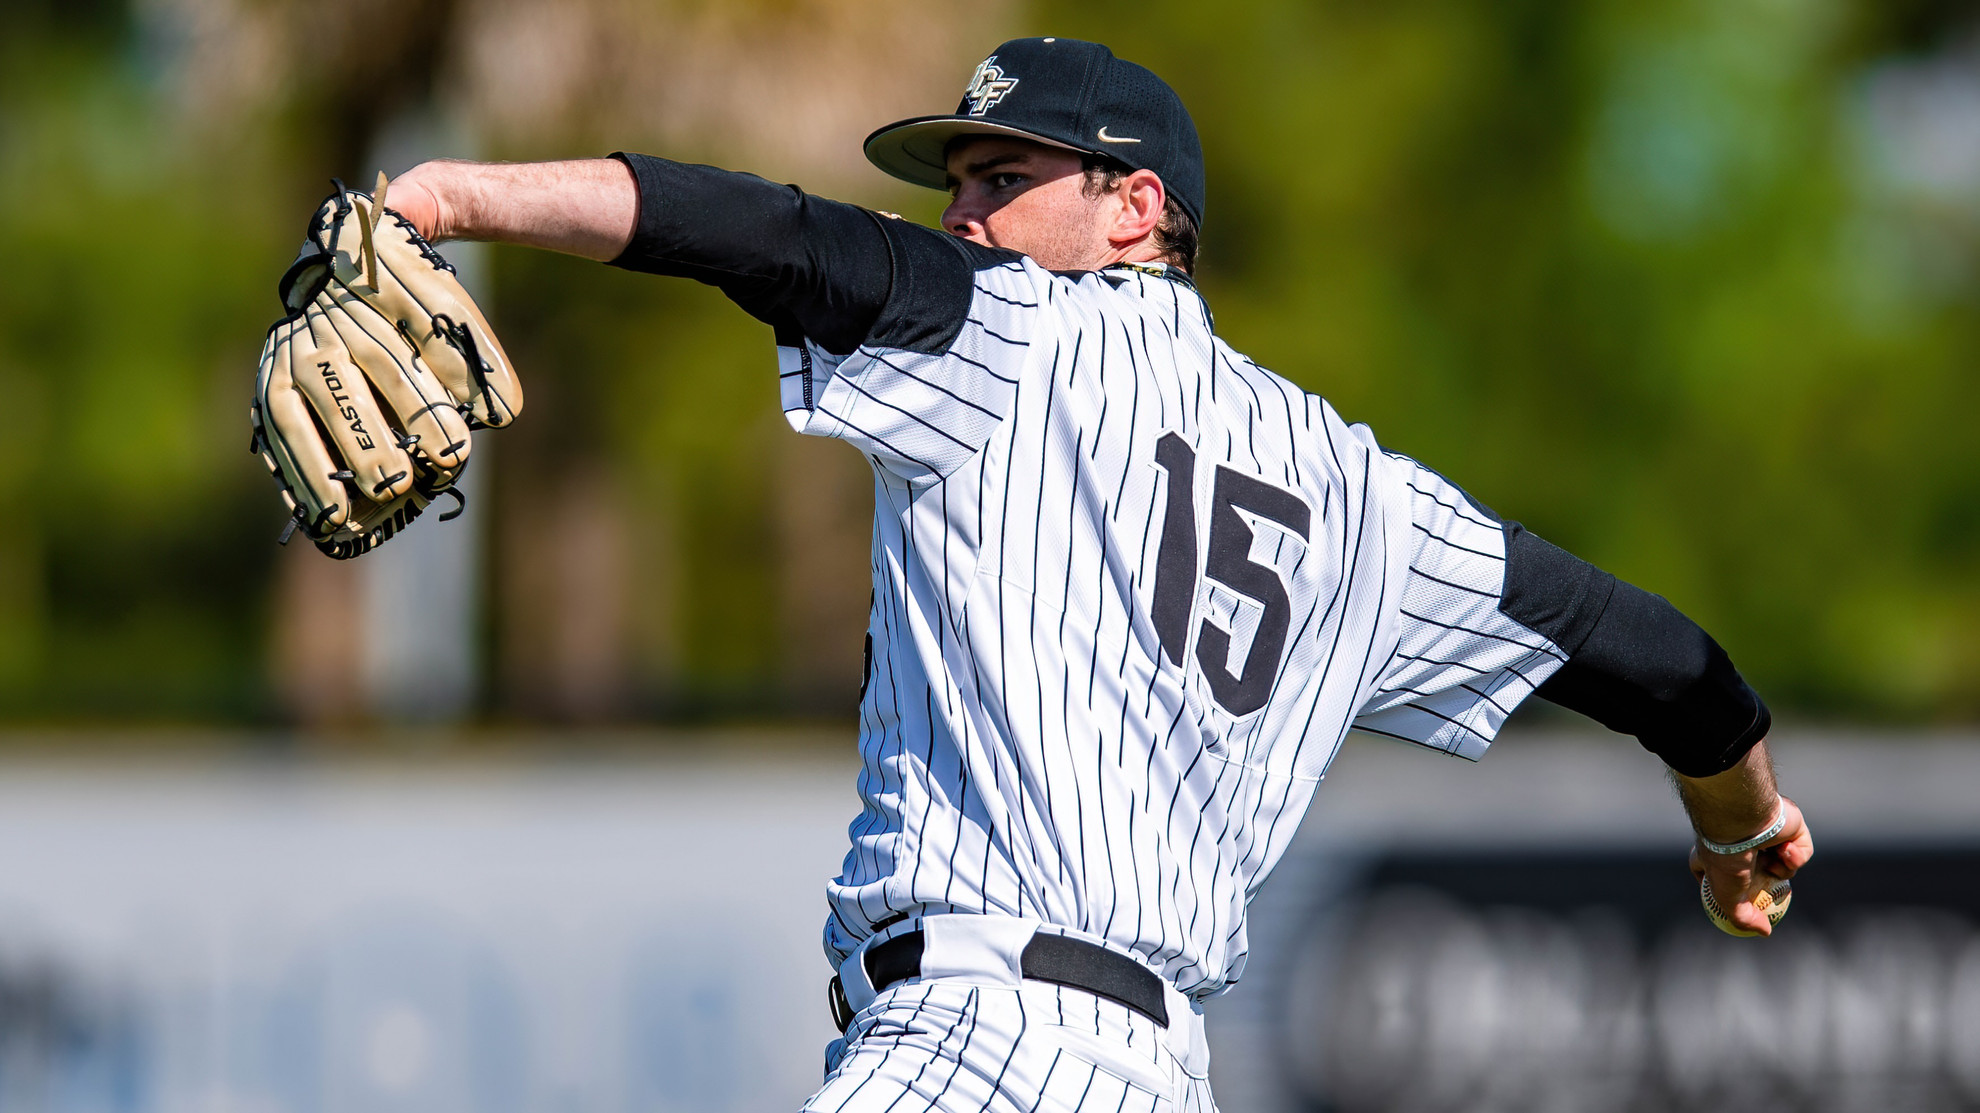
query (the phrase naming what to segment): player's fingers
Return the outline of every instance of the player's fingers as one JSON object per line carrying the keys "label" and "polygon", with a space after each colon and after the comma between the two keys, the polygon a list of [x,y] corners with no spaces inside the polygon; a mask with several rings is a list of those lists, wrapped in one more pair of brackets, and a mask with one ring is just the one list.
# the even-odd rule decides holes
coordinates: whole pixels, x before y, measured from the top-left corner
{"label": "player's fingers", "polygon": [[1774,857],[1779,866],[1778,872],[1785,877],[1792,877],[1794,872],[1807,865],[1814,853],[1812,834],[1799,807],[1790,799],[1783,797],[1782,802],[1787,821],[1783,833],[1789,837],[1782,843],[1771,849],[1775,851]]}
{"label": "player's fingers", "polygon": [[1800,811],[1791,800],[1782,796],[1783,828],[1777,839],[1759,852],[1758,861],[1761,868],[1780,878],[1792,878],[1813,856],[1812,838]]}
{"label": "player's fingers", "polygon": [[1771,936],[1773,925],[1765,914],[1759,911],[1750,900],[1735,907],[1733,914],[1734,922],[1743,928],[1763,937]]}
{"label": "player's fingers", "polygon": [[1711,886],[1714,899],[1734,924],[1747,931],[1763,936],[1771,935],[1772,925],[1767,915],[1756,906],[1753,899],[1769,882],[1749,869],[1715,869],[1707,871],[1707,883]]}
{"label": "player's fingers", "polygon": [[1740,907],[1745,912],[1739,922],[1764,936],[1771,935],[1775,921],[1768,909],[1778,897],[1778,893],[1767,897],[1766,903],[1762,903],[1762,896],[1780,884],[1784,878],[1765,863],[1761,854],[1756,853],[1752,858],[1746,871]]}
{"label": "player's fingers", "polygon": [[1804,834],[1792,841],[1769,848],[1761,853],[1767,871],[1780,877],[1791,878],[1812,859],[1813,853],[1812,841]]}

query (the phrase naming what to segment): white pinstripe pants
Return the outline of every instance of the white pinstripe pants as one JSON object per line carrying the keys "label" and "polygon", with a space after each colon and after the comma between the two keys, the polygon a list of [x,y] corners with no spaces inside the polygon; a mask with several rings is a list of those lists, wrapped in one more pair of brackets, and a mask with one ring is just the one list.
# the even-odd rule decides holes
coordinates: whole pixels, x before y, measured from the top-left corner
{"label": "white pinstripe pants", "polygon": [[842,1046],[834,1045],[824,1086],[802,1106],[807,1113],[1216,1113],[1207,1078],[1207,1054],[1200,1011],[1172,988],[1166,994],[1170,1026],[1166,1030],[1136,1011],[1083,991],[1016,977],[1017,957],[1036,922],[956,914],[903,923],[868,944],[920,926],[927,934],[923,973],[874,997],[856,955],[841,971],[857,1014]]}

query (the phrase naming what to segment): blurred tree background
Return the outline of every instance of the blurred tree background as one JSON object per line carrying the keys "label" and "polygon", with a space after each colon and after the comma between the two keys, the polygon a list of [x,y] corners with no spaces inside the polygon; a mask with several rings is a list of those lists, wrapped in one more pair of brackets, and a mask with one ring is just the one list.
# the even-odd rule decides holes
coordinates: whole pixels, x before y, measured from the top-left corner
{"label": "blurred tree background", "polygon": [[[1970,722],[1980,717],[1980,438],[1968,430],[1980,388],[1980,8],[1938,0],[1262,0],[923,4],[902,0],[358,0],[335,8],[261,0],[9,0],[0,72],[0,716],[19,721],[364,719],[366,570],[272,544],[283,519],[246,447],[246,398],[277,275],[332,173],[358,183],[432,155],[548,159],[638,149],[731,166],[929,220],[942,201],[867,169],[857,142],[872,125],[950,106],[975,62],[1002,37],[1044,33],[1099,39],[1170,78],[1195,113],[1210,166],[1202,282],[1226,338],[1538,532],[1675,601],[1717,633],[1756,684],[1789,715]],[[468,515],[480,561],[473,714],[524,719],[849,715],[858,680],[870,493],[857,455],[782,428],[768,333],[706,289],[498,247],[474,277],[530,388],[526,420],[477,446],[480,495]]]}

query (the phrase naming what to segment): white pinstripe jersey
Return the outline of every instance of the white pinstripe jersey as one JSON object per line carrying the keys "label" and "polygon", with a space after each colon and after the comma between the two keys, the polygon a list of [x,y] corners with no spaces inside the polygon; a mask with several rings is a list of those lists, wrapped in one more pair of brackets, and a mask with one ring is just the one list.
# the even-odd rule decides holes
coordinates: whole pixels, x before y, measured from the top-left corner
{"label": "white pinstripe jersey", "polygon": [[1025,259],[980,268],[961,333],[939,354],[867,346],[840,357],[811,342],[780,348],[783,410],[799,432],[848,440],[869,457],[876,477],[870,665],[861,703],[861,811],[841,875],[830,884],[826,948],[836,965],[882,922],[903,912],[985,912],[1034,917],[1106,939],[1157,966],[1185,993],[1207,997],[1237,980],[1246,959],[1245,905],[1285,848],[1346,731],[1354,727],[1477,759],[1512,708],[1566,658],[1549,640],[1500,613],[1505,544],[1500,524],[1432,471],[1380,448],[1365,425],[1347,426],[1324,400],[1259,367],[1221,342],[1195,289],[1149,268],[1058,276]]}

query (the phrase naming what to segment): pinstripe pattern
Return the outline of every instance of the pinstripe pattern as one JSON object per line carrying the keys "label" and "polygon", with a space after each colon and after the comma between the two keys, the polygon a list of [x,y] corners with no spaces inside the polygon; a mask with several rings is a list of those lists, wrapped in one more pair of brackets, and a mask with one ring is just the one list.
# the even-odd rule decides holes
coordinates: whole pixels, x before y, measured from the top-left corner
{"label": "pinstripe pattern", "polygon": [[1190,1072],[1171,1050],[1162,1028],[1122,1006],[1076,991],[1034,981],[1013,987],[943,981],[915,981],[887,993],[859,1016],[848,1034],[844,1054],[819,1091],[803,1106],[804,1113],[928,1113],[935,1110],[1007,1113],[1215,1113],[1207,1078]]}
{"label": "pinstripe pattern", "polygon": [[[1237,980],[1245,958],[1244,905],[1285,848],[1345,733],[1353,726],[1477,759],[1512,708],[1563,660],[1556,646],[1497,612],[1505,552],[1500,528],[1435,473],[1380,449],[1370,432],[1217,340],[1206,306],[1189,286],[1132,270],[1058,277],[1025,260],[978,271],[968,316],[952,349],[937,356],[871,347],[837,358],[812,345],[780,349],[784,411],[798,431],[850,441],[875,467],[873,667],[861,709],[862,803],[841,875],[830,885],[826,947],[835,964],[896,913],[961,911],[1031,917],[1095,935],[1159,968],[1183,992],[1203,998]],[[1198,539],[1185,645],[1164,648],[1150,610],[1172,481],[1189,483]],[[906,1078],[915,1055],[949,1065],[981,1003],[930,992],[886,1054],[884,1076]],[[1156,466],[1156,443],[1171,434],[1186,444],[1194,471]],[[907,1089],[990,1084],[931,1064]],[[901,1108],[848,1093],[837,1108]]]}

